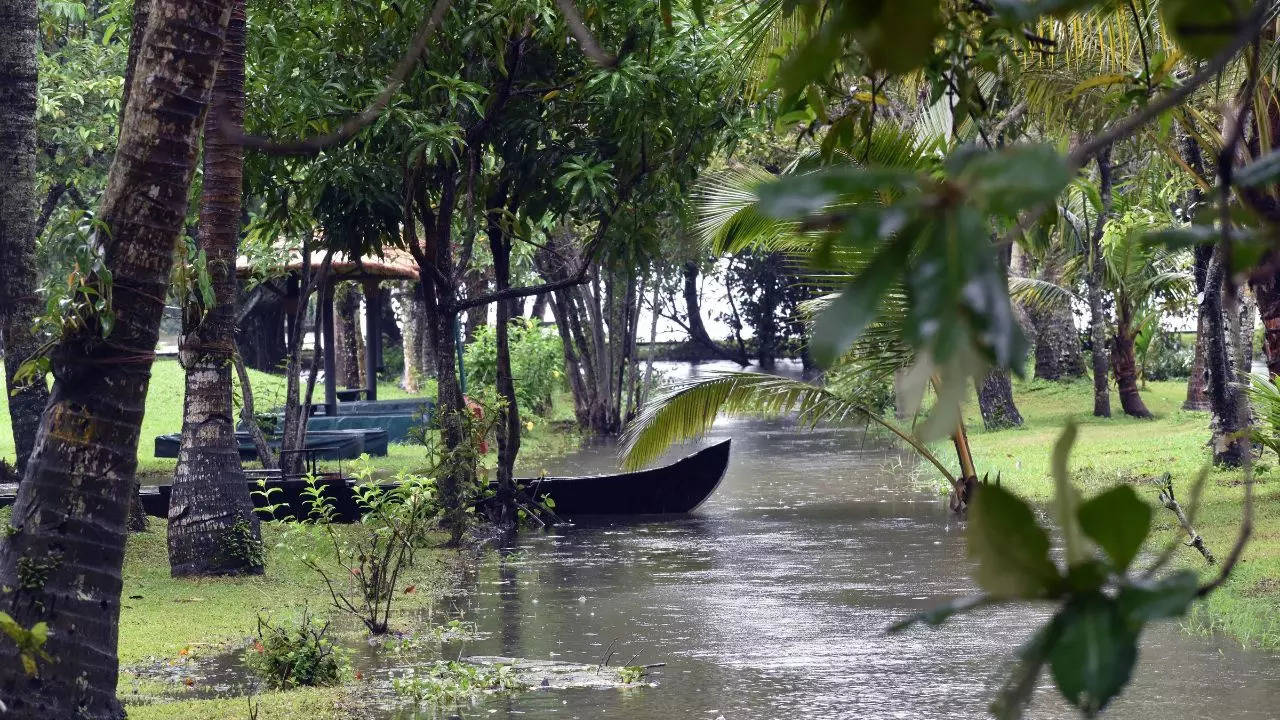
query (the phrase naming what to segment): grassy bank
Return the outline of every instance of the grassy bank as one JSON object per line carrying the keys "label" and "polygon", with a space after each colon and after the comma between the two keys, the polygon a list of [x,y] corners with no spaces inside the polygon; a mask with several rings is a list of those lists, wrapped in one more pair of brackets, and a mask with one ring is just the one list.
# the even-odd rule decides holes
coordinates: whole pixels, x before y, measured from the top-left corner
{"label": "grassy bank", "polygon": [[[1113,392],[1113,418],[1107,419],[1092,417],[1092,387],[1089,381],[1065,384],[1015,380],[1015,399],[1026,423],[1021,428],[985,433],[975,403],[965,415],[979,472],[1000,473],[1005,486],[1044,504],[1052,499],[1053,485],[1049,470],[1050,451],[1062,428],[1073,418],[1081,430],[1070,463],[1077,486],[1088,496],[1119,483],[1132,484],[1141,496],[1155,507],[1155,541],[1161,546],[1182,533],[1172,513],[1158,505],[1156,481],[1166,472],[1172,473],[1176,492],[1185,500],[1198,473],[1208,462],[1208,413],[1180,410],[1186,393],[1186,382],[1151,382],[1142,397],[1156,419],[1140,420],[1123,416]],[[1257,463],[1255,530],[1250,544],[1229,585],[1212,595],[1192,616],[1188,626],[1195,631],[1219,630],[1247,645],[1280,649],[1280,476],[1273,453]],[[1196,527],[1219,559],[1230,549],[1239,528],[1243,496],[1242,471],[1211,470]],[[1212,573],[1197,552],[1186,547],[1178,552],[1177,562]]]}
{"label": "grassy bank", "polygon": [[[184,379],[182,369],[174,358],[160,358],[154,363],[138,450],[138,471],[144,482],[159,482],[171,477],[176,464],[174,458],[157,458],[154,453],[154,438],[158,435],[181,432]],[[520,465],[536,475],[538,465],[573,449],[581,437],[562,421],[572,419],[572,402],[566,392],[555,397],[552,411],[547,418],[534,418],[524,437]],[[402,470],[413,472],[421,470],[425,464],[423,449],[418,444],[390,444],[387,457],[370,458],[370,465],[381,475],[389,475]],[[286,380],[283,376],[249,370],[257,410],[261,413],[284,404]],[[0,392],[0,457],[11,463],[15,460],[14,441],[8,415],[7,396]],[[380,382],[378,392],[381,399],[413,397],[393,382]]]}
{"label": "grassy bank", "polygon": [[[356,644],[368,634],[351,618],[334,614],[321,576],[303,564],[303,557],[311,557],[341,582],[342,572],[327,549],[329,541],[321,528],[277,523],[264,524],[264,540],[267,551],[267,573],[256,578],[180,579],[170,578],[163,524],[153,522],[151,531],[130,536],[126,555],[119,647],[122,670],[118,693],[126,704],[130,718],[207,718],[248,717],[246,698],[193,699],[202,689],[199,680],[189,685],[167,668],[190,666],[198,679],[202,661],[236,652],[256,630],[259,613],[275,622],[295,621],[307,606],[318,619],[334,620],[334,638]],[[407,632],[421,630],[431,609],[454,587],[462,559],[456,552],[439,549],[420,550],[415,566],[403,576],[403,584],[414,591],[397,594],[392,619],[392,629]],[[346,670],[342,687],[259,693],[255,699],[260,702],[260,720],[294,717],[334,718],[357,680]],[[336,526],[337,533],[348,529]]]}

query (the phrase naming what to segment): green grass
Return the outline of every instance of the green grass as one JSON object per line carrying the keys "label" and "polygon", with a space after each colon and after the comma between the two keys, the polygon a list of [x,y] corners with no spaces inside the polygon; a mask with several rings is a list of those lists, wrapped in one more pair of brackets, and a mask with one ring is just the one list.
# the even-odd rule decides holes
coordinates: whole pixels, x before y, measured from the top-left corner
{"label": "green grass", "polygon": [[[1049,503],[1054,492],[1048,464],[1052,447],[1065,424],[1074,418],[1080,430],[1070,463],[1075,482],[1086,496],[1121,483],[1131,484],[1155,508],[1153,541],[1159,548],[1182,532],[1171,512],[1158,505],[1156,481],[1166,472],[1173,474],[1175,490],[1185,500],[1199,472],[1211,461],[1207,446],[1209,413],[1180,410],[1186,391],[1186,382],[1152,382],[1142,395],[1155,420],[1137,420],[1122,415],[1114,392],[1112,419],[1092,417],[1092,386],[1089,380],[1066,384],[1031,381],[1015,382],[1015,401],[1026,422],[1022,428],[985,433],[975,403],[967,409],[966,420],[979,473],[1000,474],[1004,486],[1038,502]],[[1259,460],[1255,488],[1255,528],[1251,541],[1229,584],[1196,609],[1187,625],[1194,631],[1221,631],[1247,645],[1280,649],[1280,477],[1274,454]],[[1243,498],[1242,471],[1211,470],[1196,526],[1218,558],[1225,556],[1235,540],[1239,528]],[[1209,574],[1213,572],[1193,549],[1180,549],[1176,561]]]}
{"label": "green grass", "polygon": [[[158,435],[181,432],[184,377],[181,367],[174,358],[160,358],[154,364],[141,431],[138,454],[138,471],[144,482],[159,482],[172,476],[176,463],[174,458],[157,458],[154,454],[154,438]],[[556,396],[550,419],[535,418],[533,428],[526,433],[520,460],[521,467],[532,468],[575,447],[579,437],[576,430],[569,431],[560,421],[571,417],[571,403],[566,392]],[[423,448],[416,444],[394,443],[389,446],[387,456],[371,458],[370,463],[378,475],[388,475],[402,470],[410,472],[421,471],[426,464]],[[281,376],[249,369],[257,412],[263,412],[283,405],[285,396],[285,378]],[[0,393],[0,457],[12,464],[16,458],[6,394]],[[381,399],[413,397],[394,382],[380,382],[378,392]]]}
{"label": "green grass", "polygon": [[[335,636],[357,642],[366,635],[362,625],[334,613],[321,576],[303,565],[302,557],[313,557],[341,583],[342,571],[327,552],[328,540],[321,527],[276,523],[264,523],[264,538],[268,551],[266,574],[252,578],[176,579],[169,576],[163,523],[153,521],[151,530],[130,536],[126,555],[119,646],[122,671],[118,693],[129,706],[129,718],[202,718],[247,717],[246,699],[208,700],[182,700],[185,687],[137,676],[132,668],[170,661],[175,662],[233,650],[254,634],[259,612],[276,620],[296,619],[307,606],[316,616],[335,618]],[[415,587],[412,593],[398,593],[392,616],[392,628],[404,631],[417,630],[431,614],[425,612],[454,586],[460,556],[452,551],[433,549],[418,552],[416,565],[404,574],[403,585]],[[326,688],[261,694],[262,717],[325,717],[331,717],[344,688]],[[345,526],[335,526],[337,533],[346,532]]]}

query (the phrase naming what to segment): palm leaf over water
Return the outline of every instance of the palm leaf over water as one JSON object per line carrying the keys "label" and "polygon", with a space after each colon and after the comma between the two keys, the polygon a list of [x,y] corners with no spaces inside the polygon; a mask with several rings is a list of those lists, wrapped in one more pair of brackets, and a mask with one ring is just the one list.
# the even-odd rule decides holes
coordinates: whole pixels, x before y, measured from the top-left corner
{"label": "palm leaf over water", "polygon": [[704,435],[720,415],[756,415],[775,416],[794,413],[799,424],[810,428],[822,423],[843,424],[855,423],[880,425],[909,444],[923,457],[931,462],[954,486],[956,479],[927,447],[907,431],[886,420],[865,405],[809,383],[771,375],[741,372],[724,372],[666,386],[633,420],[625,433],[622,453],[624,467],[636,468],[654,460],[675,442]]}

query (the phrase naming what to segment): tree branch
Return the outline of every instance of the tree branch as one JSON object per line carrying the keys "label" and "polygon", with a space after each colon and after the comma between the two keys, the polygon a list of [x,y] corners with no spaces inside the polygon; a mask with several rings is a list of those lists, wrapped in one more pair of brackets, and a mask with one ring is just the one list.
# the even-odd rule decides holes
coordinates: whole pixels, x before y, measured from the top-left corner
{"label": "tree branch", "polygon": [[441,23],[450,5],[450,0],[436,0],[431,13],[421,24],[406,52],[396,64],[383,89],[369,106],[343,123],[336,131],[293,141],[274,141],[268,138],[244,134],[243,129],[235,126],[226,116],[219,117],[223,129],[233,141],[238,140],[245,148],[254,149],[272,155],[295,155],[314,154],[324,149],[347,141],[379,117],[416,65],[434,31]]}

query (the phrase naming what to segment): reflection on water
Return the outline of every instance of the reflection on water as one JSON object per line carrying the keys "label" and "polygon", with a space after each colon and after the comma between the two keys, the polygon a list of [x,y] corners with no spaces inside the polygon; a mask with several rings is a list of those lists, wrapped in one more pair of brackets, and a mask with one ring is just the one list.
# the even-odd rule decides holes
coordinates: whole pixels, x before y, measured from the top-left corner
{"label": "reflection on water", "polygon": [[[666,663],[653,677],[659,687],[631,690],[538,692],[499,700],[466,714],[486,717],[774,720],[780,718],[981,718],[1014,648],[1042,616],[1022,610],[993,610],[959,619],[944,627],[886,636],[883,628],[904,615],[973,590],[964,556],[962,528],[895,452],[841,428],[798,431],[783,421],[735,420],[719,422],[708,441],[734,438],[731,468],[717,493],[694,515],[651,524],[595,523],[522,536],[512,554],[496,555],[480,569],[465,611],[488,635],[458,651],[615,664]],[[1112,718],[1270,718],[1280,715],[1280,658],[1241,650],[1228,642],[1192,637],[1165,623],[1146,634],[1136,682],[1107,714]],[[613,448],[596,446],[564,460],[553,472],[588,473],[617,467]],[[1047,687],[1041,689],[1032,718],[1076,717]]]}

